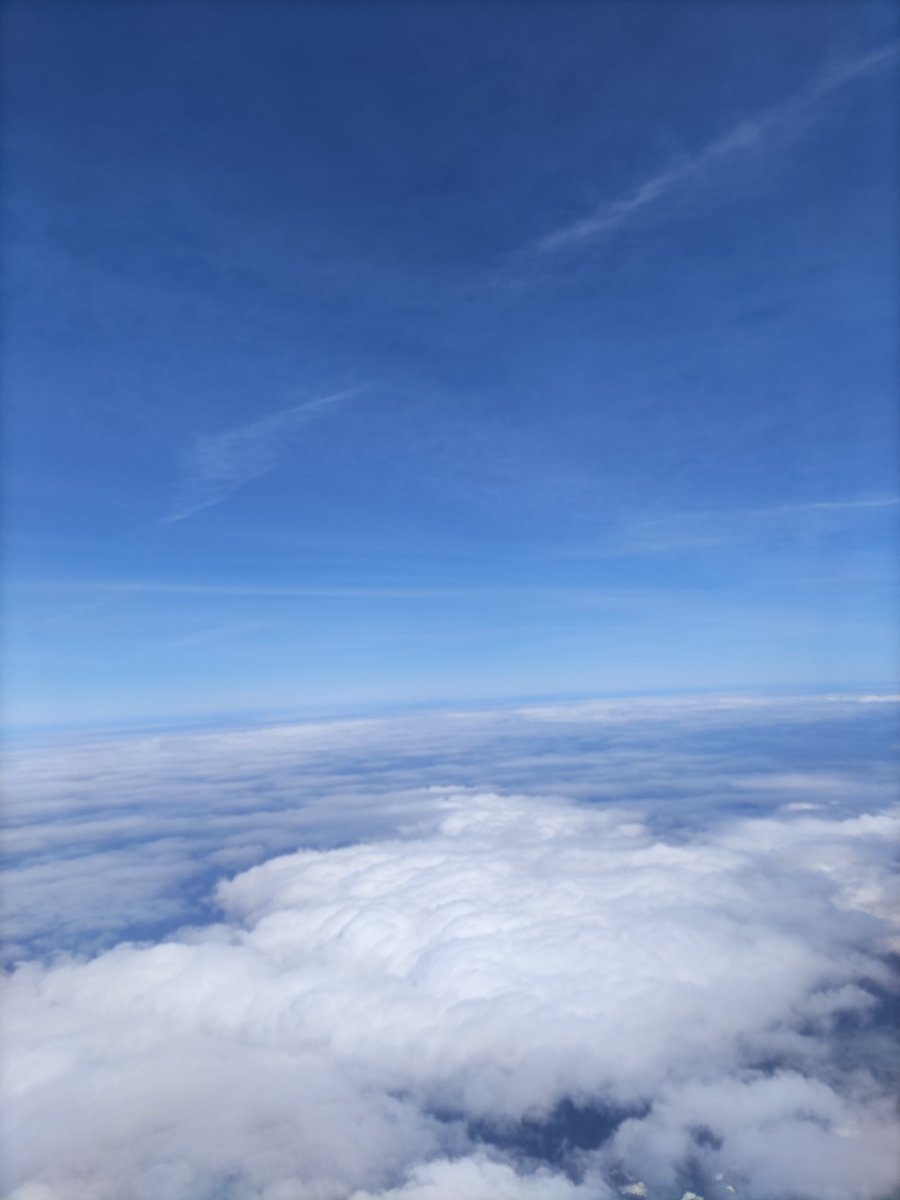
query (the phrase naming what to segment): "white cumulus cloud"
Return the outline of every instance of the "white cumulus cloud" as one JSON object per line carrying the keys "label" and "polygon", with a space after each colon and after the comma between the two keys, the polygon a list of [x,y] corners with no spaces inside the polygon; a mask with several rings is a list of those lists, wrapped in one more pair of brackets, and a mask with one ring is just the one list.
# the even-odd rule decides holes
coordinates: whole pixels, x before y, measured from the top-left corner
{"label": "white cumulus cloud", "polygon": [[[847,817],[785,812],[662,837],[637,809],[451,788],[434,792],[438,821],[404,835],[280,856],[219,885],[220,920],[156,944],[123,944],[97,957],[22,965],[8,980],[5,1023],[6,1193],[18,1200],[204,1200],[249,1196],[273,1200],[488,1200],[602,1200],[640,1182],[649,1197],[674,1200],[699,1181],[708,1200],[733,1187],[750,1199],[859,1200],[897,1187],[898,1119],[892,1093],[890,1046],[871,1018],[894,981],[887,961],[896,933],[890,894],[899,816],[893,812]],[[557,1116],[566,1106],[605,1125],[593,1140],[567,1135]],[[524,1134],[555,1127],[557,1148],[541,1160]]]}

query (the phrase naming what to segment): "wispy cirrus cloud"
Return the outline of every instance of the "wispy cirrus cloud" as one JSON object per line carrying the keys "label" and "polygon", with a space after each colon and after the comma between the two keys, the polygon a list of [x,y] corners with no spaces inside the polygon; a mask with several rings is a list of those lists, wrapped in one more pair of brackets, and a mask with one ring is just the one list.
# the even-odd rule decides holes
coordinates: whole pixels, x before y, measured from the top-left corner
{"label": "wispy cirrus cloud", "polygon": [[792,502],[734,510],[707,510],[691,512],[669,513],[655,518],[646,524],[661,528],[692,524],[708,529],[712,523],[718,528],[739,529],[744,530],[755,527],[757,522],[765,522],[771,519],[796,519],[820,517],[825,520],[849,517],[864,519],[868,516],[900,506],[900,496],[886,496],[871,498],[857,498]]}
{"label": "wispy cirrus cloud", "polygon": [[825,533],[851,523],[855,526],[867,521],[874,521],[900,506],[900,496],[795,502],[741,509],[678,511],[636,518],[616,530],[602,543],[576,548],[568,552],[576,557],[638,555],[698,550],[744,542],[771,543],[774,531],[803,531],[808,534]]}
{"label": "wispy cirrus cloud", "polygon": [[186,456],[180,507],[164,518],[164,523],[174,523],[220,503],[240,488],[273,470],[287,453],[298,430],[320,414],[359,394],[362,388],[354,388],[304,402],[269,414],[255,421],[216,434],[199,436]]}
{"label": "wispy cirrus cloud", "polygon": [[900,43],[894,40],[869,53],[825,68],[801,89],[776,105],[771,106],[740,122],[686,158],[653,174],[641,182],[632,192],[601,204],[588,214],[549,232],[523,249],[526,255],[545,255],[578,248],[612,235],[645,210],[658,203],[677,188],[695,181],[736,155],[757,150],[774,134],[791,132],[822,101],[845,86],[877,69],[896,57]]}
{"label": "wispy cirrus cloud", "polygon": [[881,509],[895,507],[900,505],[900,495],[876,498],[809,502],[777,506],[753,510],[758,515],[772,515],[795,512],[808,511],[833,511],[837,512],[850,511],[857,509]]}

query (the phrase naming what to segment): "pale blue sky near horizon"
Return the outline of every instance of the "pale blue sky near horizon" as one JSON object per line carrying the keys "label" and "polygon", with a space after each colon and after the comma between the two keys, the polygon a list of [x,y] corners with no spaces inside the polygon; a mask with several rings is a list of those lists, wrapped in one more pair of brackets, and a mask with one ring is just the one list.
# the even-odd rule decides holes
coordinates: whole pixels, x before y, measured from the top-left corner
{"label": "pale blue sky near horizon", "polygon": [[13,727],[574,693],[891,687],[897,676],[898,390],[898,6],[871,2],[706,3],[700,0],[575,3],[30,3],[13,0],[3,10],[3,99],[4,717]]}

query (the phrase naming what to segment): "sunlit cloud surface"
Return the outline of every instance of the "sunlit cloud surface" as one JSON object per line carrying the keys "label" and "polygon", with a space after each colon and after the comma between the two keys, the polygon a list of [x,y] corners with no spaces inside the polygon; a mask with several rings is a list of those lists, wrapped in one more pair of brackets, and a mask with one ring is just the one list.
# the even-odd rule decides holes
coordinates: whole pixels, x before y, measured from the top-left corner
{"label": "sunlit cloud surface", "polygon": [[[701,700],[588,704],[127,739],[19,752],[11,847],[21,863],[11,878],[21,936],[6,994],[4,1193],[17,1200],[212,1200],[220,1197],[568,1200],[622,1196],[843,1200],[888,1196],[897,1185],[898,1118],[893,1094],[900,1062],[886,1019],[899,985],[891,964],[900,946],[893,865],[899,829],[889,748],[895,702],[878,696],[805,701]],[[157,932],[121,940],[138,911],[157,922]]]}

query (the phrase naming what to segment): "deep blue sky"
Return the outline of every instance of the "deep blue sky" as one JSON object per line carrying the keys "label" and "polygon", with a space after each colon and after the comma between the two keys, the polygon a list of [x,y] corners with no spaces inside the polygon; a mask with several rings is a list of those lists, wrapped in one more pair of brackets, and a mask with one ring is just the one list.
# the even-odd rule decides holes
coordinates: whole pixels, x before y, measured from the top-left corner
{"label": "deep blue sky", "polygon": [[896,669],[898,138],[898,7],[865,1],[577,3],[35,3],[5,5],[3,245],[6,520],[5,707],[15,725],[576,691],[885,685]]}

